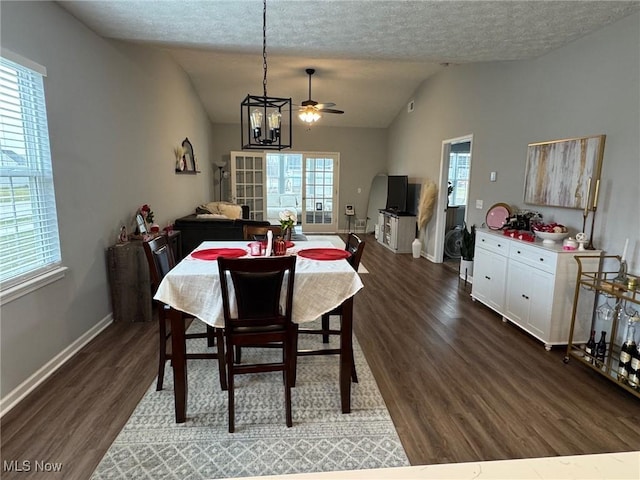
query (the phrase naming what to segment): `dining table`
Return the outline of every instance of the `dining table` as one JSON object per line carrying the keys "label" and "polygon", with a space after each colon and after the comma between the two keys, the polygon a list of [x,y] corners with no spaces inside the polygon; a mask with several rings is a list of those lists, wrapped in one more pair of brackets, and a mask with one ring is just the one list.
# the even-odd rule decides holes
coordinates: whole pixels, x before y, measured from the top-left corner
{"label": "dining table", "polygon": [[[184,423],[186,419],[188,392],[184,313],[197,318],[213,327],[224,328],[223,302],[217,260],[221,256],[256,258],[251,255],[250,241],[204,241],[165,275],[156,292],[154,299],[170,306],[168,314],[171,325],[171,338],[175,412],[176,423]],[[292,241],[286,250],[285,255],[296,255],[292,322],[299,324],[313,321],[342,304],[343,306],[340,340],[340,367],[339,378],[342,413],[351,413],[352,327],[353,297],[364,286],[358,274],[342,254],[328,241]]]}

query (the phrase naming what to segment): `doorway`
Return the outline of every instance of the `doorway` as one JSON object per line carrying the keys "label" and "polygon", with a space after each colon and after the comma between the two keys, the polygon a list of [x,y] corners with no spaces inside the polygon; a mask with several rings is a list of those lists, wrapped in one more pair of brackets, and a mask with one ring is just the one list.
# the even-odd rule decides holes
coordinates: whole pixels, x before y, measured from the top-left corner
{"label": "doorway", "polygon": [[231,202],[250,206],[250,218],[254,220],[266,220],[273,224],[278,224],[280,212],[286,210],[295,211],[299,225],[303,232],[312,233],[334,233],[338,231],[338,217],[339,153],[295,152],[291,153],[243,152],[231,152]]}
{"label": "doorway", "polygon": [[338,217],[337,213],[338,199],[338,193],[339,153],[320,153],[302,152],[300,153],[266,153],[266,160],[267,167],[266,176],[266,189],[267,220],[275,224],[279,223],[279,213],[285,209],[296,212],[298,223],[304,233],[336,233],[338,228]]}
{"label": "doorway", "polygon": [[442,153],[439,185],[441,194],[439,195],[436,222],[434,261],[438,263],[444,262],[453,265],[456,270],[460,259],[460,250],[461,230],[466,220],[469,201],[469,187],[472,159],[472,148],[473,134],[467,136],[444,140],[442,146]]}

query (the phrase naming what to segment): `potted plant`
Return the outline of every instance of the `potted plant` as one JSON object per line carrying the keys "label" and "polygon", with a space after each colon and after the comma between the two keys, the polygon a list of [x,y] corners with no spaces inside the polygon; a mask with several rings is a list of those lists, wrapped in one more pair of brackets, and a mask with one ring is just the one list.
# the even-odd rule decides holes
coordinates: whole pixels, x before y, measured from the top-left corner
{"label": "potted plant", "polygon": [[473,273],[473,263],[475,246],[476,230],[475,224],[471,226],[469,231],[465,222],[462,229],[462,234],[460,246],[461,259],[460,266],[460,274],[466,278],[472,277]]}

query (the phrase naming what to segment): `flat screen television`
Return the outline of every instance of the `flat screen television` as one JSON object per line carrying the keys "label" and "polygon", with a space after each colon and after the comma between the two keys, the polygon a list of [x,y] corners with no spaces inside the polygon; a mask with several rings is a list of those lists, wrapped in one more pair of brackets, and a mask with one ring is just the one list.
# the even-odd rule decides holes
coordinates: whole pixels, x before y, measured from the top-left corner
{"label": "flat screen television", "polygon": [[388,178],[388,183],[387,196],[386,209],[398,212],[406,212],[407,208],[408,180],[408,176],[404,175],[390,175]]}

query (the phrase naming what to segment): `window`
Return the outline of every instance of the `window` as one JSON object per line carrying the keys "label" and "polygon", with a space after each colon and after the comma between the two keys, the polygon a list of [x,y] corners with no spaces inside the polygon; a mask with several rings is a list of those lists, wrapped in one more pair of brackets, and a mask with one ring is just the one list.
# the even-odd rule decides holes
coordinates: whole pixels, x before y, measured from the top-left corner
{"label": "window", "polygon": [[448,177],[453,189],[449,199],[449,204],[452,206],[464,206],[467,202],[467,197],[470,167],[470,153],[452,153],[450,154],[449,175]]}
{"label": "window", "polygon": [[48,283],[61,276],[62,268],[46,110],[43,81],[46,72],[44,68],[3,50],[0,59],[0,274],[2,301],[6,301],[5,294],[9,291],[23,290],[18,296],[32,290],[43,283]]}

